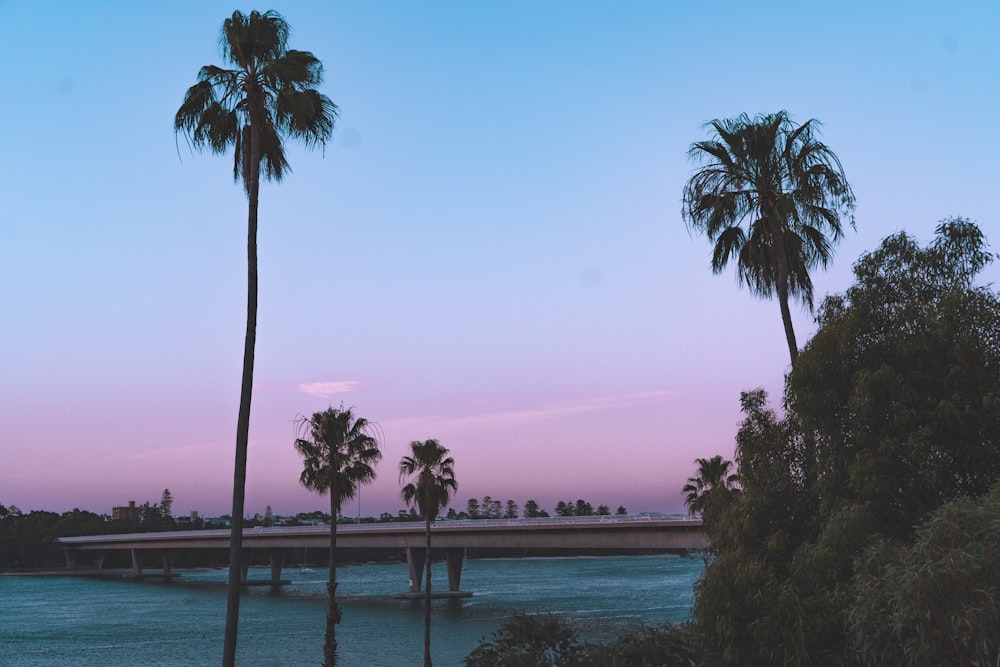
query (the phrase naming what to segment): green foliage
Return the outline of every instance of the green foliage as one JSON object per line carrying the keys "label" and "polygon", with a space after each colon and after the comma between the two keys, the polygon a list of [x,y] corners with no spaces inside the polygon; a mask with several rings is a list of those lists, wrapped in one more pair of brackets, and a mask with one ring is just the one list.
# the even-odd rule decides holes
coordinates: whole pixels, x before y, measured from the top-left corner
{"label": "green foliage", "polygon": [[722,456],[718,455],[709,459],[699,458],[695,461],[698,465],[698,473],[696,477],[689,478],[682,490],[685,495],[685,503],[691,516],[703,514],[723,505],[735,487],[737,480],[737,475],[730,472],[732,468],[732,462],[724,460]]}
{"label": "green foliage", "polygon": [[658,627],[643,627],[625,634],[615,642],[607,646],[588,644],[588,664],[597,667],[609,666],[624,667],[689,667],[696,664],[697,653],[686,627],[669,625]]}
{"label": "green foliage", "polygon": [[904,233],[887,238],[878,250],[861,258],[855,266],[856,284],[843,296],[826,299],[819,316],[820,328],[789,377],[787,402],[808,431],[816,434],[814,463],[817,493],[830,513],[839,502],[866,502],[882,522],[881,530],[904,538],[925,515],[953,497],[982,495],[1000,473],[1000,303],[997,293],[971,284],[975,274],[991,260],[980,229],[964,219],[944,220],[932,245],[922,249]]}
{"label": "green foliage", "polygon": [[[714,556],[697,586],[696,634],[712,661],[725,665],[996,664],[997,618],[995,572],[996,528],[987,526],[984,505],[966,499],[982,496],[1000,474],[1000,295],[974,284],[974,275],[992,259],[979,228],[966,220],[943,221],[932,244],[923,249],[903,233],[891,237],[855,265],[856,283],[844,295],[827,298],[819,313],[819,331],[802,352],[787,380],[784,418],[769,409],[764,391],[745,392],[741,398],[745,417],[736,440],[740,489],[704,517]],[[971,656],[955,663],[948,656]]]}
{"label": "green foliage", "polygon": [[466,667],[688,667],[695,664],[696,652],[685,626],[641,627],[624,635],[611,644],[603,645],[582,642],[574,628],[565,621],[550,615],[532,615],[517,611],[511,619],[478,646],[465,660]]}
{"label": "green foliage", "polygon": [[849,613],[849,628],[853,646],[864,665],[994,665],[1000,662],[1000,496],[1000,483],[980,500],[962,498],[946,504],[932,514],[929,520],[917,529],[914,542],[909,546],[885,539],[875,540],[859,561],[857,575],[853,583],[853,603]]}
{"label": "green foliage", "polygon": [[50,564],[62,558],[54,539],[61,537],[80,535],[96,535],[109,533],[114,528],[103,517],[92,512],[77,509],[59,514],[53,512],[36,510],[25,514],[12,505],[6,512],[0,512],[0,566],[36,568]]}
{"label": "green foliage", "polygon": [[516,612],[513,617],[466,657],[465,662],[466,667],[532,667],[558,665],[581,665],[583,646],[578,639],[575,629],[553,616],[530,615],[523,612]]}

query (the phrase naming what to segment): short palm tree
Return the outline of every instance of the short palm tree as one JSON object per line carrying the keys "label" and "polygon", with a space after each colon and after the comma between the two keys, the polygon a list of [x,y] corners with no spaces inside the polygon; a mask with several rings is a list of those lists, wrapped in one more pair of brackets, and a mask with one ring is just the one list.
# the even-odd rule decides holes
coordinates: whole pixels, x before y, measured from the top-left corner
{"label": "short palm tree", "polygon": [[257,240],[259,183],[262,176],[279,182],[288,169],[282,137],[292,137],[310,146],[325,144],[332,134],[338,108],[315,88],[322,80],[322,64],[312,53],[287,49],[288,23],[276,12],[242,14],[238,10],[223,23],[220,38],[221,51],[233,69],[209,65],[201,67],[197,83],[188,89],[174,120],[175,131],[186,135],[196,148],[222,154],[233,149],[233,177],[243,183],[248,197],[248,280],[247,321],[236,439],[228,597],[223,665],[234,665],[239,612],[243,515],[257,313]]}
{"label": "short palm tree", "polygon": [[812,309],[812,283],[808,272],[817,266],[826,267],[832,257],[832,244],[843,235],[842,218],[852,225],[855,199],[837,156],[815,137],[819,122],[812,119],[796,127],[784,110],[774,114],[711,121],[712,138],[692,144],[688,156],[701,166],[684,187],[682,215],[689,227],[704,233],[714,245],[711,265],[714,273],[721,273],[732,258],[736,260],[738,281],[758,296],[778,298],[792,365],[798,353],[788,302],[792,295]]}
{"label": "short palm tree", "polygon": [[337,520],[343,503],[356,495],[360,485],[369,483],[375,479],[374,467],[381,458],[376,426],[362,418],[356,418],[350,409],[345,409],[342,404],[339,409],[330,408],[323,412],[314,413],[311,418],[300,417],[297,421],[300,436],[294,444],[304,460],[304,467],[299,480],[305,487],[321,494],[329,493],[331,518],[329,556],[328,603],[324,644],[324,667],[331,667],[336,664],[336,625],[340,623],[341,615],[336,599],[336,566]]}
{"label": "short palm tree", "polygon": [[738,480],[738,475],[730,472],[732,468],[732,462],[724,459],[720,454],[709,459],[699,458],[695,460],[698,467],[698,473],[696,477],[689,478],[682,490],[686,495],[685,500],[689,515],[703,514],[711,506],[713,497],[720,490],[732,490]]}
{"label": "short palm tree", "polygon": [[437,440],[431,439],[424,442],[414,441],[410,444],[411,454],[403,457],[400,463],[400,481],[410,477],[409,482],[403,486],[401,494],[404,501],[409,505],[417,507],[425,521],[426,555],[426,566],[424,618],[425,627],[424,644],[424,667],[431,667],[430,646],[431,556],[431,524],[448,504],[457,487],[454,472],[454,460],[449,455],[449,450],[440,445]]}

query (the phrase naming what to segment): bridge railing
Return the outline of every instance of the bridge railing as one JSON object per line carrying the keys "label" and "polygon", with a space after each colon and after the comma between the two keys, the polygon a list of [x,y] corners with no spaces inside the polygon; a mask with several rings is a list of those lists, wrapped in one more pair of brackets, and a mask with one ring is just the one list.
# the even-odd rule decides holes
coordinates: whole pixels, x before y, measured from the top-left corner
{"label": "bridge railing", "polygon": [[[672,521],[687,521],[691,518],[683,515],[636,514],[638,515],[602,515],[505,519],[439,519],[433,525],[440,526],[481,527],[485,528],[502,526],[507,527],[582,524],[632,523]],[[338,523],[338,531],[369,530],[375,529],[398,530],[406,526],[423,528],[423,521],[413,522],[358,523]],[[315,526],[309,527],[327,531],[329,526]]]}
{"label": "bridge railing", "polygon": [[[673,522],[690,521],[689,517],[678,515],[641,514],[637,515],[606,515],[504,519],[442,519],[433,524],[439,528],[476,528],[616,524],[631,524],[651,522]],[[216,537],[229,537],[230,529],[208,529],[206,530],[168,531],[157,533],[108,534],[57,538],[57,542],[69,546],[96,542],[109,543],[131,541],[139,535],[149,539],[159,535],[168,535],[173,539],[188,538],[202,539]],[[338,533],[383,531],[388,532],[423,531],[424,523],[420,521],[404,522],[378,522],[354,524],[338,523],[337,528]],[[279,534],[298,535],[330,532],[329,524],[317,525],[244,528],[244,536],[254,535]]]}

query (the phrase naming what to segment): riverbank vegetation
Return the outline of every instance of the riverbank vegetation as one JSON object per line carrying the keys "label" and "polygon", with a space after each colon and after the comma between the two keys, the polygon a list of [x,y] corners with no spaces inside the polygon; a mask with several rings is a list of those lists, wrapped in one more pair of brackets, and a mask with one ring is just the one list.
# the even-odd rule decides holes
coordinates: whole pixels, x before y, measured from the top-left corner
{"label": "riverbank vegetation", "polygon": [[925,248],[903,232],[890,237],[855,264],[856,283],[844,294],[826,298],[818,316],[819,330],[802,352],[787,379],[783,415],[775,413],[761,389],[742,394],[744,420],[736,439],[737,489],[711,497],[703,513],[714,556],[698,586],[693,627],[712,664],[856,665],[915,664],[930,654],[949,658],[927,664],[996,664],[1000,654],[998,584],[997,556],[984,545],[996,544],[1000,432],[1000,296],[989,287],[976,285],[975,276],[993,259],[980,228],[965,219],[942,221],[934,241]]}
{"label": "riverbank vegetation", "polygon": [[780,413],[761,389],[746,391],[740,396],[744,417],[736,438],[735,467],[720,456],[697,460],[698,469],[684,490],[689,508],[702,516],[711,545],[704,574],[697,584],[692,622],[684,627],[642,631],[648,639],[664,632],[677,641],[644,643],[644,653],[624,659],[607,646],[600,662],[592,662],[593,648],[578,641],[572,629],[556,619],[515,617],[471,654],[465,664],[654,665],[763,665],[861,667],[888,665],[996,665],[1000,656],[1000,456],[1000,294],[975,278],[994,258],[978,225],[957,217],[940,223],[934,240],[924,248],[905,233],[894,234],[854,264],[855,282],[844,294],[826,297],[817,315],[818,331],[798,355],[788,376]]}

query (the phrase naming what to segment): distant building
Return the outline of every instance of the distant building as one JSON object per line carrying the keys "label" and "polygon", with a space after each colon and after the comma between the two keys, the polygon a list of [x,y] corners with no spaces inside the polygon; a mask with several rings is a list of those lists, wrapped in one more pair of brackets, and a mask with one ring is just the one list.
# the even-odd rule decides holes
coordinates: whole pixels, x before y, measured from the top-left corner
{"label": "distant building", "polygon": [[136,501],[129,501],[128,506],[121,506],[113,507],[111,515],[112,520],[131,521],[138,521],[140,517],[140,508],[136,506]]}
{"label": "distant building", "polygon": [[189,516],[180,516],[175,519],[177,526],[188,527],[199,524],[200,518],[198,511],[191,511]]}

